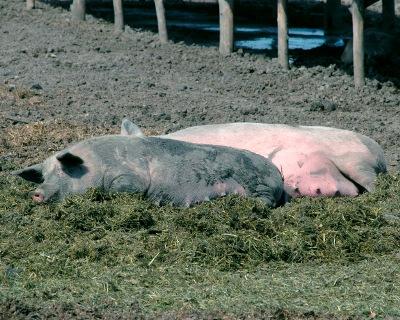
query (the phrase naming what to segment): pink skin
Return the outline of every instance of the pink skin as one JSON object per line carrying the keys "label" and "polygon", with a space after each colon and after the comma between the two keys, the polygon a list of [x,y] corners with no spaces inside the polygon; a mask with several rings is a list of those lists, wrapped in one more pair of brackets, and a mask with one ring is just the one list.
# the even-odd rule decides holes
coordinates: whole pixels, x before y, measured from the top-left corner
{"label": "pink skin", "polygon": [[355,196],[360,194],[355,182],[367,191],[372,191],[375,178],[378,172],[385,172],[386,168],[382,150],[376,142],[369,138],[350,131],[324,127],[293,127],[285,125],[273,124],[243,123],[235,123],[231,124],[209,125],[188,128],[163,136],[166,138],[180,140],[195,143],[221,145],[248,150],[266,157],[270,158],[282,173],[287,193],[292,196],[329,196],[342,195]]}
{"label": "pink skin", "polygon": [[219,183],[214,184],[213,187],[215,193],[219,195],[225,195],[230,192],[232,191],[233,194],[238,194],[244,196],[245,196],[246,193],[243,187],[239,185],[236,185],[231,191],[232,186],[229,186],[225,183],[217,182]]}
{"label": "pink skin", "polygon": [[42,192],[37,190],[32,194],[32,200],[37,203],[41,203],[44,202],[44,196]]}
{"label": "pink skin", "polygon": [[350,181],[343,176],[334,164],[334,163],[319,153],[312,153],[314,154],[307,155],[303,161],[299,161],[293,166],[297,165],[297,175],[285,175],[285,181],[286,189],[290,190],[289,194],[293,196],[308,196],[315,197],[323,195],[326,196],[335,196],[342,195],[357,196],[359,193],[358,188]]}

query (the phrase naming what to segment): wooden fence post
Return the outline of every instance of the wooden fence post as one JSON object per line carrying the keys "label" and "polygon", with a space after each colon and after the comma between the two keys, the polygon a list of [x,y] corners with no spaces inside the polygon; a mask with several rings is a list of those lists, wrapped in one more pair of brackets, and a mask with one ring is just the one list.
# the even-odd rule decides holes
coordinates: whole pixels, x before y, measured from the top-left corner
{"label": "wooden fence post", "polygon": [[85,0],[73,0],[73,2],[71,6],[72,19],[76,21],[84,21],[85,19],[86,7]]}
{"label": "wooden fence post", "polygon": [[122,32],[124,29],[124,22],[123,5],[122,0],[113,0],[114,14],[114,21],[115,31],[118,32]]}
{"label": "wooden fence post", "polygon": [[277,0],[277,13],[278,35],[278,60],[280,65],[285,69],[289,69],[288,50],[288,37],[287,14],[287,0]]}
{"label": "wooden fence post", "polygon": [[220,27],[220,31],[219,52],[225,56],[233,51],[234,41],[234,19],[233,14],[234,4],[234,0],[219,0],[219,10],[220,22],[219,20]]}
{"label": "wooden fence post", "polygon": [[393,25],[394,27],[395,15],[395,11],[394,0],[382,0],[382,10],[383,22],[383,26],[384,30],[388,32],[392,31]]}
{"label": "wooden fence post", "polygon": [[154,0],[155,4],[157,19],[158,26],[159,38],[161,43],[167,43],[168,41],[168,35],[166,23],[165,9],[164,5],[163,0]]}
{"label": "wooden fence post", "polygon": [[334,33],[336,28],[336,30],[341,27],[339,19],[339,11],[341,4],[341,0],[327,0],[325,5],[324,24],[325,29],[327,33]]}
{"label": "wooden fence post", "polygon": [[26,9],[29,10],[34,9],[35,7],[35,0],[27,0],[26,3]]}
{"label": "wooden fence post", "polygon": [[355,87],[359,88],[363,87],[365,83],[364,60],[364,5],[363,0],[353,0],[352,5],[353,41],[353,57],[354,77]]}

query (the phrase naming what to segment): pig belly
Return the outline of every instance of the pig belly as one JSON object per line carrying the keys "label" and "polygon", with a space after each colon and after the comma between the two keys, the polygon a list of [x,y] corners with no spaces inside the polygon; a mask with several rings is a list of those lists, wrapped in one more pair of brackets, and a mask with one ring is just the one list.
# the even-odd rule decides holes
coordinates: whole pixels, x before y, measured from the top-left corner
{"label": "pig belly", "polygon": [[306,154],[294,151],[282,151],[276,154],[272,161],[281,171],[284,181],[286,193],[293,197],[306,196],[314,197],[323,196],[337,196],[341,195],[356,196],[360,193],[357,186],[343,175],[335,165],[334,163],[321,153],[316,153]]}

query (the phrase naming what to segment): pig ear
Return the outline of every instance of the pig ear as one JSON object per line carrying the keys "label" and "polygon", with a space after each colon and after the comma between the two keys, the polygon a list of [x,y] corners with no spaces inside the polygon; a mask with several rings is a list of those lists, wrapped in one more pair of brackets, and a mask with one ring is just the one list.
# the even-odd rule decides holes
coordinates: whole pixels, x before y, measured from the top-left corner
{"label": "pig ear", "polygon": [[129,120],[125,118],[126,119],[123,119],[121,126],[121,135],[126,136],[144,137],[144,135],[140,129],[139,127]]}
{"label": "pig ear", "polygon": [[26,180],[29,181],[36,183],[41,183],[44,181],[42,173],[42,164],[38,164],[19,170],[17,170],[10,173],[13,175],[17,175]]}
{"label": "pig ear", "polygon": [[57,155],[56,158],[64,167],[71,167],[80,165],[84,163],[84,160],[78,156],[77,156],[73,154],[68,151],[67,151]]}

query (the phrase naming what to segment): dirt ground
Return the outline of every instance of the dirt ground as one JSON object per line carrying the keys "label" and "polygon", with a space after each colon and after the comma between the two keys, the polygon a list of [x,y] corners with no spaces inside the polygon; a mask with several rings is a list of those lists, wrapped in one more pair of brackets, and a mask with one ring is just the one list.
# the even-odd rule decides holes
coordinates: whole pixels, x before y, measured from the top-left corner
{"label": "dirt ground", "polygon": [[[390,170],[400,170],[400,141],[399,137],[400,103],[399,79],[377,73],[373,68],[367,67],[367,85],[361,90],[354,89],[351,69],[341,64],[338,55],[319,55],[314,52],[297,59],[289,71],[280,70],[276,58],[239,51],[227,57],[219,56],[217,48],[177,43],[159,44],[157,35],[146,31],[128,29],[123,33],[116,36],[111,23],[88,16],[85,23],[72,23],[68,11],[39,3],[37,9],[28,12],[24,9],[25,1],[0,0],[0,130],[29,135],[24,128],[27,124],[42,121],[49,124],[62,122],[83,128],[92,133],[102,133],[118,130],[122,118],[127,116],[150,133],[166,133],[190,126],[203,124],[244,121],[301,125],[330,126],[358,131],[371,137],[380,143],[385,151]],[[0,161],[30,162],[29,155],[13,152],[3,133],[0,137]],[[386,69],[396,68],[385,64]]]}

